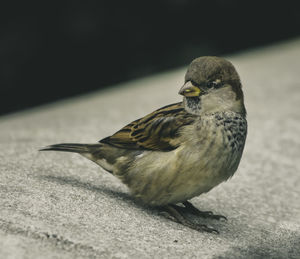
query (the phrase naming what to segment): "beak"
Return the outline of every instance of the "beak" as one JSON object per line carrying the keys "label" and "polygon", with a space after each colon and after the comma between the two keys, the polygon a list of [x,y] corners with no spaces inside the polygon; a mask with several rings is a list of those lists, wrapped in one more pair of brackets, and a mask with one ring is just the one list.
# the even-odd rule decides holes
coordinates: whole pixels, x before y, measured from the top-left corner
{"label": "beak", "polygon": [[184,96],[187,97],[196,97],[200,95],[201,90],[197,87],[192,84],[191,81],[187,81],[182,87],[179,92],[179,94]]}

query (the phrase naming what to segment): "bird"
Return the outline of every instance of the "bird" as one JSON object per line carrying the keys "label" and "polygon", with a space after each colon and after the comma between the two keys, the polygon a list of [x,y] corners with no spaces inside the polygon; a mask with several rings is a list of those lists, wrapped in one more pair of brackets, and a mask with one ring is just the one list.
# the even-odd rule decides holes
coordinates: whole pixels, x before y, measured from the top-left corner
{"label": "bird", "polygon": [[93,144],[69,143],[56,144],[44,147],[39,151],[56,151],[75,152],[94,162],[107,171],[121,180],[129,189],[135,199],[150,207],[158,208],[165,217],[192,229],[199,231],[214,233],[220,233],[217,229],[205,224],[195,223],[186,216],[186,212],[205,218],[210,218],[218,220],[227,220],[225,216],[215,214],[210,211],[202,211],[195,207],[189,200],[209,191],[216,186],[232,177],[238,168],[243,152],[247,134],[247,119],[241,80],[235,68],[231,62],[221,57],[211,56],[202,56],[193,60],[188,67],[184,79],[184,83],[178,93],[183,96],[182,101],[162,107],[145,116],[130,123],[112,135],[104,138]]}

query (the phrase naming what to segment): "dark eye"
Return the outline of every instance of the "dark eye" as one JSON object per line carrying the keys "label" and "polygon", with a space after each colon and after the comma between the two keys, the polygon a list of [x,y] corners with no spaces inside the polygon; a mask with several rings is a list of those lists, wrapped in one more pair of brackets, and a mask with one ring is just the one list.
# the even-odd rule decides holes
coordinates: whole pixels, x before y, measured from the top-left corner
{"label": "dark eye", "polygon": [[211,81],[207,83],[207,87],[210,88],[218,88],[222,85],[221,84],[220,80],[214,80],[216,81]]}

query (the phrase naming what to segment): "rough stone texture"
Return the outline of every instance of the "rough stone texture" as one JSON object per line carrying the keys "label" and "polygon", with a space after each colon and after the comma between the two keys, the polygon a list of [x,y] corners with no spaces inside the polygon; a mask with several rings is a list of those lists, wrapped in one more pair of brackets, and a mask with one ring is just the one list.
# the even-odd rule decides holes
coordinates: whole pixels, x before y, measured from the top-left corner
{"label": "rough stone texture", "polygon": [[80,258],[84,257],[111,258],[300,258],[300,112],[300,85],[299,81],[300,53],[300,39],[290,42],[229,57],[236,67],[243,81],[248,112],[249,132],[244,154],[240,167],[234,177],[206,194],[193,199],[193,204],[204,210],[210,210],[228,216],[228,222],[205,221],[220,230],[220,235],[197,232],[167,220],[158,215],[157,211],[142,207],[131,199],[126,188],[116,179],[91,162],[75,154],[50,152],[40,153],[36,151],[45,145],[63,142],[94,142],[114,132],[127,123],[163,105],[180,100],[177,92],[183,81],[185,68],[135,81],[103,91],[0,118],[0,164],[0,258]]}

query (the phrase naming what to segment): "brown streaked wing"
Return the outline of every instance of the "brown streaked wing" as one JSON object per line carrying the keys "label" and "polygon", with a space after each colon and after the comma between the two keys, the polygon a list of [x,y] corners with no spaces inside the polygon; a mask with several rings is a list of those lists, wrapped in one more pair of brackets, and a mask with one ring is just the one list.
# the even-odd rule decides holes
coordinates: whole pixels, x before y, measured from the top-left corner
{"label": "brown streaked wing", "polygon": [[179,147],[179,129],[183,126],[192,124],[197,116],[187,113],[180,102],[163,107],[127,125],[113,135],[99,141],[99,142],[109,144],[117,147],[129,149],[140,149],[164,151],[169,151]]}

